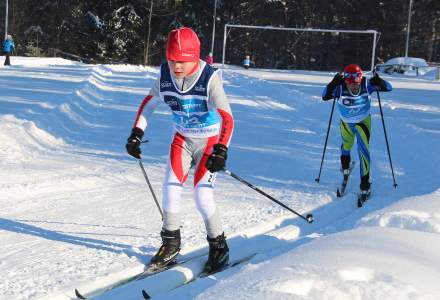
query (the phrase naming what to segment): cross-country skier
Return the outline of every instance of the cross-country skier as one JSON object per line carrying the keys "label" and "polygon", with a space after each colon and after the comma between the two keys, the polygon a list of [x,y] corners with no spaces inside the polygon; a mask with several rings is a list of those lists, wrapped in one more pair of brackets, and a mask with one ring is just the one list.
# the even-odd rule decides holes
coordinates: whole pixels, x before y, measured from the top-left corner
{"label": "cross-country skier", "polygon": [[155,256],[151,260],[151,266],[159,269],[173,262],[178,254],[181,246],[180,227],[180,206],[182,190],[190,169],[194,165],[194,195],[197,208],[204,220],[209,244],[209,256],[204,271],[210,273],[221,268],[227,264],[229,259],[229,250],[220,220],[219,212],[214,201],[213,190],[216,173],[224,169],[228,148],[233,131],[234,121],[229,104],[224,91],[220,72],[200,59],[200,42],[195,32],[188,27],[182,27],[169,32],[166,51],[167,62],[160,66],[160,76],[140,106],[132,132],[126,144],[127,152],[137,159],[141,158],[140,143],[149,122],[148,113],[152,112],[159,102],[164,102],[170,107],[172,112],[174,129],[163,187],[163,204],[164,216],[161,234],[162,245]]}
{"label": "cross-country skier", "polygon": [[379,77],[377,73],[370,79],[364,77],[360,66],[355,64],[351,64],[345,67],[343,75],[337,73],[329,84],[325,88],[322,95],[322,99],[326,101],[336,98],[340,114],[340,131],[342,139],[340,158],[343,174],[347,176],[350,171],[350,152],[356,136],[357,146],[360,164],[360,174],[361,178],[360,189],[360,197],[363,202],[368,198],[371,192],[370,171],[370,156],[369,143],[371,131],[371,117],[370,113],[371,99],[370,94],[376,91],[388,92],[392,90],[391,84]]}

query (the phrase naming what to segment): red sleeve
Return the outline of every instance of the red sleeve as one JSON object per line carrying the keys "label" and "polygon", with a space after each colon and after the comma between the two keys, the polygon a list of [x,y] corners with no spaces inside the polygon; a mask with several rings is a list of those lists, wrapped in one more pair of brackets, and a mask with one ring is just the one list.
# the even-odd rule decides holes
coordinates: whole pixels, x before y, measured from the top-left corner
{"label": "red sleeve", "polygon": [[138,126],[137,126],[140,118],[142,115],[144,109],[147,104],[153,97],[152,95],[149,95],[144,98],[144,99],[138,110],[137,116],[134,125],[134,127],[139,127],[139,128],[144,129],[142,128]]}
{"label": "red sleeve", "polygon": [[217,109],[217,110],[220,115],[222,119],[222,123],[218,143],[228,146],[233,132],[234,124],[234,120],[231,114],[221,109]]}

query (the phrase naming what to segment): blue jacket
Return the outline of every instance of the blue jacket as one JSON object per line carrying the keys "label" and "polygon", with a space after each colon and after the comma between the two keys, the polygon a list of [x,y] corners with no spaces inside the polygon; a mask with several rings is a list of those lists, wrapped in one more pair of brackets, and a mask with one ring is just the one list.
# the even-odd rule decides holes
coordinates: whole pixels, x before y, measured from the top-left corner
{"label": "blue jacket", "polygon": [[360,122],[370,114],[371,103],[371,99],[370,95],[375,91],[387,92],[392,90],[391,84],[387,81],[383,80],[382,86],[377,86],[371,83],[369,79],[363,78],[359,93],[356,95],[351,94],[344,83],[333,88],[333,91],[329,90],[329,86],[326,87],[323,92],[323,99],[326,100],[333,98],[337,99],[337,103],[340,113],[340,118],[347,123],[356,123]]}
{"label": "blue jacket", "polygon": [[3,42],[3,51],[7,53],[10,53],[14,51],[15,47],[14,42],[11,40],[8,39]]}

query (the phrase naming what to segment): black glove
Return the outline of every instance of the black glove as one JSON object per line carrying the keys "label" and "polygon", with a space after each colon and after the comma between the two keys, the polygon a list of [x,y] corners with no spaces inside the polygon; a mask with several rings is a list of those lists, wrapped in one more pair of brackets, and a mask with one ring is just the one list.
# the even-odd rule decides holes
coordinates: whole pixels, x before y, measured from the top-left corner
{"label": "black glove", "polygon": [[342,74],[338,73],[336,73],[336,74],[332,80],[332,81],[327,85],[332,87],[334,88],[339,85],[343,84],[344,80],[344,78]]}
{"label": "black glove", "polygon": [[208,158],[205,165],[208,170],[213,173],[216,172],[223,170],[225,168],[225,164],[227,157],[227,152],[228,148],[225,145],[221,144],[215,144],[213,147],[213,151],[211,155]]}
{"label": "black glove", "polygon": [[382,90],[386,90],[386,86],[384,81],[383,79],[379,77],[378,73],[374,73],[373,77],[370,80],[370,84],[371,84],[378,87]]}
{"label": "black glove", "polygon": [[140,157],[141,151],[140,146],[142,138],[144,134],[142,130],[136,127],[134,129],[133,127],[131,134],[127,140],[126,149],[128,154],[138,159],[141,159],[141,155]]}
{"label": "black glove", "polygon": [[327,86],[326,93],[323,97],[323,100],[326,101],[332,99],[333,99],[333,92],[337,86],[338,86],[344,83],[344,78],[342,74],[338,73],[337,73],[332,80]]}

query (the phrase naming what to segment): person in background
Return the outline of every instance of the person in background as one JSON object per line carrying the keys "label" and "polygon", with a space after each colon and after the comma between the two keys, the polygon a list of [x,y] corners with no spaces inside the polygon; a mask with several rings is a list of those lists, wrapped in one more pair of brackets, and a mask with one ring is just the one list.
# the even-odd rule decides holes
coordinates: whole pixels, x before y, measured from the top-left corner
{"label": "person in background", "polygon": [[205,60],[207,64],[212,65],[214,61],[213,59],[213,55],[212,52],[208,52],[210,53],[206,56]]}
{"label": "person in background", "polygon": [[244,68],[247,69],[250,67],[251,63],[250,56],[248,55],[247,54],[243,62],[243,64]]}
{"label": "person in background", "polygon": [[172,112],[174,129],[163,186],[163,223],[161,232],[162,244],[155,256],[151,260],[150,269],[160,269],[174,262],[180,250],[181,245],[180,224],[180,206],[183,187],[191,167],[195,167],[194,180],[194,194],[196,206],[204,221],[209,245],[209,255],[203,271],[209,274],[227,265],[229,260],[229,250],[220,219],[220,213],[215,204],[213,191],[216,173],[224,169],[230,140],[233,132],[234,122],[230,106],[224,91],[220,71],[200,59],[200,42],[196,33],[191,28],[181,27],[169,32],[166,51],[167,62],[161,65],[159,78],[139,107],[135,123],[126,145],[127,153],[140,160],[141,152],[140,145],[146,126],[152,121],[142,113],[152,112],[159,103],[164,102],[169,106]]}
{"label": "person in background", "polygon": [[4,64],[5,65],[10,65],[10,56],[14,50],[15,48],[14,42],[11,35],[7,35],[7,36],[3,43],[3,52],[6,57]]}
{"label": "person in background", "polygon": [[391,84],[379,77],[376,72],[373,77],[368,79],[363,75],[363,71],[358,64],[351,64],[345,67],[343,75],[337,73],[332,80],[326,87],[323,92],[322,97],[324,101],[336,99],[340,114],[340,131],[342,140],[340,157],[343,175],[348,177],[351,158],[350,151],[354,143],[355,137],[357,141],[357,148],[360,164],[360,197],[364,201],[369,197],[371,192],[370,171],[370,154],[369,145],[371,130],[371,93],[378,91],[387,92],[392,90]]}

